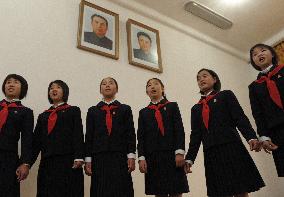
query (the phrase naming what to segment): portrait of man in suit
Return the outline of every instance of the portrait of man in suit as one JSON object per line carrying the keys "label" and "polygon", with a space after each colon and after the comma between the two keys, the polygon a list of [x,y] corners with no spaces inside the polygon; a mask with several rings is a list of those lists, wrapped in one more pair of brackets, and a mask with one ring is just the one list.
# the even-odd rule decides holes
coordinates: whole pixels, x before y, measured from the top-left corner
{"label": "portrait of man in suit", "polygon": [[140,31],[137,33],[137,37],[138,43],[140,48],[135,49],[134,47],[133,52],[134,57],[142,60],[156,64],[157,64],[157,59],[152,52],[151,48],[152,46],[152,40],[150,36],[147,33]]}
{"label": "portrait of man in suit", "polygon": [[91,17],[91,26],[93,31],[91,32],[84,32],[84,41],[110,50],[114,49],[113,48],[113,41],[107,37],[106,36],[108,29],[108,22],[106,18],[102,16],[97,14],[93,14]]}

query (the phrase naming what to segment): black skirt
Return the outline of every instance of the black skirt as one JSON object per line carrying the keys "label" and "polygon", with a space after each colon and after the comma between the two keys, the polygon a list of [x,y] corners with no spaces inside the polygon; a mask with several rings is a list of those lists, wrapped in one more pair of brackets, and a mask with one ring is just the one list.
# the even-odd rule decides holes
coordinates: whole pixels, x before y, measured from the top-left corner
{"label": "black skirt", "polygon": [[20,197],[20,185],[18,181],[17,182],[16,170],[19,164],[19,159],[17,154],[12,152],[10,152],[0,151],[0,196],[2,195],[6,197]]}
{"label": "black skirt", "polygon": [[74,161],[74,157],[70,155],[60,155],[46,158],[41,160],[38,173],[37,184],[37,197],[78,197],[84,197],[84,177],[82,168],[72,169]]}
{"label": "black skirt", "polygon": [[230,196],[243,193],[248,192],[248,193],[256,191],[265,186],[264,182],[254,162],[242,142],[234,142],[215,146],[204,151],[204,160],[207,191],[208,196]]}
{"label": "black skirt", "polygon": [[105,152],[93,155],[92,160],[92,170],[91,185],[90,196],[93,197],[134,197],[134,193],[133,184],[132,180],[131,173],[128,173],[127,155],[125,153],[115,152]]}
{"label": "black skirt", "polygon": [[176,194],[180,194],[189,192],[189,188],[187,178],[183,167],[179,168],[176,167],[175,159],[175,155],[174,151],[159,151],[146,156],[147,168],[147,172],[145,175],[145,193],[148,195],[165,195],[169,194],[173,195]]}
{"label": "black skirt", "polygon": [[272,129],[271,130],[271,138],[272,142],[278,146],[278,149],[274,151],[272,151],[273,159],[274,157],[274,162],[276,167],[277,173],[279,177],[284,177],[284,124],[282,124]]}

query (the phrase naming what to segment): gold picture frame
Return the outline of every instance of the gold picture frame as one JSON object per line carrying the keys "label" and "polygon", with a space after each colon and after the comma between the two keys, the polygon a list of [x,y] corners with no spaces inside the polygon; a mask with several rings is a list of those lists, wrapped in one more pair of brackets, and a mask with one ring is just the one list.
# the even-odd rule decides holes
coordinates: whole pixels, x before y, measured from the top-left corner
{"label": "gold picture frame", "polygon": [[160,43],[159,31],[153,28],[141,23],[128,18],[126,26],[127,32],[128,54],[128,59],[130,64],[136,66],[150,70],[156,72],[161,73],[163,72],[162,63]]}
{"label": "gold picture frame", "polygon": [[115,59],[119,59],[119,15],[111,11],[86,1],[82,0],[80,4],[79,23],[77,38],[77,48],[81,49],[101,55]]}
{"label": "gold picture frame", "polygon": [[278,64],[284,64],[284,39],[282,40],[273,46],[274,50],[275,50],[278,57]]}

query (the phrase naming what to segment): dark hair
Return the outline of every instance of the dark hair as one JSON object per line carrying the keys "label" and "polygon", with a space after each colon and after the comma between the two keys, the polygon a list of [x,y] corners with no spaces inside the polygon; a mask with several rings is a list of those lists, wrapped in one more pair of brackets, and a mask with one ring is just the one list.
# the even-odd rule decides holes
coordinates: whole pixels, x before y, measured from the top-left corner
{"label": "dark hair", "polygon": [[262,47],[267,49],[271,52],[272,56],[272,63],[273,65],[277,65],[278,63],[278,57],[274,49],[270,46],[265,44],[260,43],[255,45],[250,49],[250,60],[251,64],[256,70],[261,71],[261,68],[257,66],[253,60],[253,51],[255,48]]}
{"label": "dark hair", "polygon": [[148,38],[152,44],[152,42],[151,38],[147,33],[143,32],[138,32],[137,35],[138,40],[140,36],[144,36]]}
{"label": "dark hair", "polygon": [[[204,68],[200,69],[202,70],[199,70],[197,74],[198,74],[203,71],[207,71],[213,78],[215,78],[216,81],[213,87],[214,91],[219,92],[221,89],[221,82],[217,74],[217,73],[212,70]],[[204,92],[200,91],[201,94],[204,94],[202,93]]]}
{"label": "dark hair", "polygon": [[118,90],[118,83],[117,82],[114,78],[110,77],[106,77],[105,79],[104,77],[100,83],[100,93],[101,91],[101,86],[104,80],[108,78],[112,79],[114,82],[117,88],[117,92]]}
{"label": "dark hair", "polygon": [[[152,78],[148,80],[146,84],[146,89],[147,91],[147,87],[150,81],[153,80],[157,80],[160,84],[162,88],[164,88],[164,84],[163,83],[160,79],[156,78]],[[166,96],[164,91],[163,90],[162,95],[166,100],[167,100]]]}
{"label": "dark hair", "polygon": [[62,89],[63,91],[63,95],[62,99],[65,103],[66,102],[68,101],[69,93],[69,88],[68,86],[64,81],[60,80],[56,80],[51,82],[50,83],[48,87],[48,99],[50,104],[53,104],[53,100],[50,97],[49,92],[51,88],[52,85],[55,84],[59,85]]}
{"label": "dark hair", "polygon": [[28,89],[28,84],[26,80],[21,76],[16,74],[9,74],[5,79],[3,82],[2,87],[2,91],[6,97],[5,89],[5,85],[8,80],[12,78],[17,80],[20,81],[21,85],[21,91],[19,97],[20,100],[24,98],[25,97],[26,97]]}
{"label": "dark hair", "polygon": [[108,27],[108,22],[106,18],[102,16],[97,14],[93,14],[91,17],[92,22],[94,17],[98,17],[102,19],[106,22],[106,26]]}

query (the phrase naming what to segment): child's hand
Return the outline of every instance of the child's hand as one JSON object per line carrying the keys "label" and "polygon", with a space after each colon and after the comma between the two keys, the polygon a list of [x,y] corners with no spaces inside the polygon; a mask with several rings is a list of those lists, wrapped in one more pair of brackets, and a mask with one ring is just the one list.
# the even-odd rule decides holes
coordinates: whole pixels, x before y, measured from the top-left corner
{"label": "child's hand", "polygon": [[127,162],[128,164],[128,172],[130,173],[135,170],[135,159],[131,158],[129,158]]}
{"label": "child's hand", "polygon": [[28,165],[23,164],[19,166],[16,171],[17,178],[18,182],[22,181],[22,180],[26,179],[29,173],[29,169]]}
{"label": "child's hand", "polygon": [[185,163],[184,156],[185,155],[180,154],[176,154],[175,159],[176,163],[176,167],[183,167]]}
{"label": "child's hand", "polygon": [[265,152],[269,154],[272,154],[269,152],[275,150],[279,147],[272,142],[273,141],[267,140],[262,142],[262,146]]}
{"label": "child's hand", "polygon": [[250,150],[253,151],[253,149],[256,153],[257,152],[261,151],[262,145],[263,144],[256,139],[253,139],[249,141]]}
{"label": "child's hand", "polygon": [[84,169],[86,174],[86,175],[91,176],[92,174],[92,163],[90,162],[86,162],[85,165]]}
{"label": "child's hand", "polygon": [[139,169],[141,173],[147,173],[147,165],[146,160],[140,160],[139,163]]}
{"label": "child's hand", "polygon": [[83,161],[74,161],[72,168],[74,169],[81,168],[84,163]]}
{"label": "child's hand", "polygon": [[191,168],[192,167],[191,164],[190,164],[186,162],[184,166],[184,170],[186,174],[191,173],[192,173]]}

